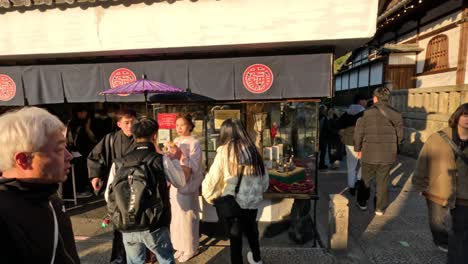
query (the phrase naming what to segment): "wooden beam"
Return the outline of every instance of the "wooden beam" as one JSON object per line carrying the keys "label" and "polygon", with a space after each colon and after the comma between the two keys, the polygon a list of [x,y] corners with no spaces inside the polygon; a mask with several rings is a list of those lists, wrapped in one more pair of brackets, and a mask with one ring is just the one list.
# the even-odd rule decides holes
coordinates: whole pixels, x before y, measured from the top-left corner
{"label": "wooden beam", "polygon": [[451,67],[453,68],[449,68],[438,70],[429,71],[416,74],[416,76],[422,76],[436,74],[440,73],[444,73],[448,72],[457,71],[457,67]]}
{"label": "wooden beam", "polygon": [[468,46],[468,0],[463,0],[463,8],[461,21],[460,26],[459,50],[458,58],[458,62],[456,78],[456,84],[461,85],[465,84],[466,66],[467,62]]}

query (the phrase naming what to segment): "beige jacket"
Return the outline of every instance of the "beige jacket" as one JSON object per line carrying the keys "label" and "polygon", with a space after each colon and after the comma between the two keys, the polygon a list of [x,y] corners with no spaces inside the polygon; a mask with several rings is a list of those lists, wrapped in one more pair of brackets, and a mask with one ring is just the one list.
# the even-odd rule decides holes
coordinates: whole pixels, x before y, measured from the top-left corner
{"label": "beige jacket", "polygon": [[[468,186],[456,191],[456,186],[457,177],[468,177],[466,166],[462,165],[463,167],[460,174],[460,167],[457,174],[457,166],[454,152],[448,144],[438,133],[433,133],[425,143],[419,155],[412,180],[415,191],[423,192],[427,199],[443,206],[455,207],[457,196],[468,197]],[[452,128],[445,128],[443,131],[452,139]]]}
{"label": "beige jacket", "polygon": [[[238,179],[237,175],[232,175],[229,171],[228,167],[229,158],[226,144],[217,148],[217,154],[211,167],[202,184],[202,195],[208,203],[212,204],[214,199],[226,195],[234,195],[236,186]],[[263,199],[263,193],[268,189],[269,181],[267,170],[265,176],[249,175],[249,168],[245,167],[244,174],[236,199],[241,208],[246,209],[257,209],[260,203]],[[240,159],[242,160],[242,152],[241,155]]]}

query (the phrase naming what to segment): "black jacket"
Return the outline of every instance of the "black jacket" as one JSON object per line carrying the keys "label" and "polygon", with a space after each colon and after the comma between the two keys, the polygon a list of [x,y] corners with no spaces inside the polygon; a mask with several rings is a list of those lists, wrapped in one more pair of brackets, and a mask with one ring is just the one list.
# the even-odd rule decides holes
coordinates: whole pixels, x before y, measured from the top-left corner
{"label": "black jacket", "polygon": [[340,118],[338,122],[338,127],[341,131],[342,129],[341,139],[342,143],[346,145],[353,146],[354,144],[354,131],[356,123],[359,118],[363,116],[364,111],[363,111],[353,115],[346,112],[340,116]]}
{"label": "black jacket", "polygon": [[128,140],[121,130],[110,133],[105,136],[94,148],[87,158],[88,174],[90,178],[100,177],[103,181],[107,179],[112,164],[116,158],[121,158],[131,150],[133,149],[134,144],[133,137]]}
{"label": "black jacket", "polygon": [[141,142],[139,143],[135,142],[132,150],[120,159],[115,161],[121,163],[130,163],[136,161],[143,161],[151,153],[156,153],[156,157],[152,160],[151,164],[148,164],[149,169],[152,170],[154,177],[155,175],[159,193],[164,206],[162,214],[160,218],[157,222],[151,223],[150,230],[151,232],[163,226],[168,227],[170,223],[171,219],[171,211],[170,207],[168,187],[164,170],[163,163],[163,157],[161,154],[157,153],[154,144],[150,142]]}
{"label": "black jacket", "polygon": [[[403,141],[403,121],[402,116],[397,110],[386,104],[378,102],[364,112],[363,116],[357,121],[354,133],[354,148],[357,152],[362,151],[362,156],[361,161],[365,163],[374,164],[391,164],[396,161],[398,146]],[[385,112],[389,118],[388,119],[380,112],[378,108]]]}
{"label": "black jacket", "polygon": [[58,241],[54,263],[61,264],[71,264],[80,263],[76,249],[73,232],[70,219],[64,212],[62,200],[56,195],[57,184],[49,185],[25,183],[12,179],[8,179],[0,177],[0,263],[25,263],[50,264],[53,253],[55,233],[54,230],[55,224],[54,215],[49,203],[52,205],[56,216],[58,227]]}

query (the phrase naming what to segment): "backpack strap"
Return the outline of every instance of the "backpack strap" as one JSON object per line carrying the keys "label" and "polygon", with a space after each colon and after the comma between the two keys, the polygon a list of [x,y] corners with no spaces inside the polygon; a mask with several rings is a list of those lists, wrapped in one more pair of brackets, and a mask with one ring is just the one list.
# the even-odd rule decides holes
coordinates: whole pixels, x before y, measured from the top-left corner
{"label": "backpack strap", "polygon": [[447,134],[443,131],[438,131],[437,133],[447,142],[457,156],[460,157],[468,166],[468,158],[462,151],[453,141],[453,140],[449,138]]}

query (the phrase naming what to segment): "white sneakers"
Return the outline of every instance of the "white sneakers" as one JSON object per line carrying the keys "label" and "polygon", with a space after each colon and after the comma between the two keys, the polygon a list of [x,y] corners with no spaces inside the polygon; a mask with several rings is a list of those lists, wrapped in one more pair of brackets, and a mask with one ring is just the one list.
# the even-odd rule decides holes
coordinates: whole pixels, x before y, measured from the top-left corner
{"label": "white sneakers", "polygon": [[247,254],[247,259],[249,264],[263,264],[263,262],[261,260],[257,262],[253,259],[253,255],[252,252],[249,251]]}

